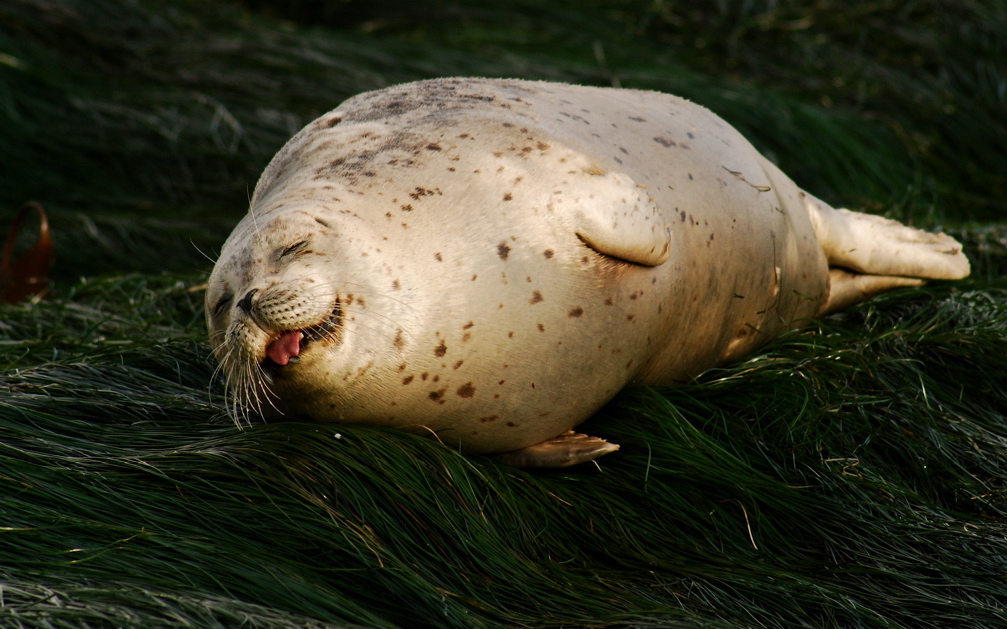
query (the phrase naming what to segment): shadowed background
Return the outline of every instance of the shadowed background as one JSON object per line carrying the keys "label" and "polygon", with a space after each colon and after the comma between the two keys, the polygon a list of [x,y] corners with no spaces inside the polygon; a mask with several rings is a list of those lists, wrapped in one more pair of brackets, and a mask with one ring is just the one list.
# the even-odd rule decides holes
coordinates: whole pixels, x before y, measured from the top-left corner
{"label": "shadowed background", "polygon": [[[0,5],[0,228],[30,199],[47,207],[56,247],[52,293],[37,303],[0,306],[0,625],[36,627],[120,626],[389,627],[988,627],[1006,624],[1007,406],[1003,391],[1007,375],[1007,226],[1007,4],[1001,1],[723,2],[521,0],[486,2],[7,0]],[[973,278],[893,293],[785,337],[743,363],[709,372],[688,387],[624,392],[585,428],[623,446],[595,467],[532,475],[395,431],[280,423],[238,431],[226,416],[202,321],[202,283],[222,242],[244,211],[258,175],[274,152],[299,128],[352,94],[398,82],[451,75],[502,76],[662,90],[690,98],[726,118],[800,185],[833,204],[863,209],[959,236],[973,261]]]}

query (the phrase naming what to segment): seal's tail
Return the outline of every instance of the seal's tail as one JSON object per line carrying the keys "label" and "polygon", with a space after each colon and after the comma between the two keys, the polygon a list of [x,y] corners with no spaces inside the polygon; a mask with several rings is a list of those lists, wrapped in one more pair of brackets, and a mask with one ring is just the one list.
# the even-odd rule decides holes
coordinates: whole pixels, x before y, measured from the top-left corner
{"label": "seal's tail", "polygon": [[962,279],[970,274],[970,264],[956,239],[942,233],[932,233],[908,227],[896,221],[843,209],[834,209],[810,194],[804,193],[804,203],[830,267],[831,293],[821,315],[862,301],[874,295],[897,287],[923,284],[926,279]]}

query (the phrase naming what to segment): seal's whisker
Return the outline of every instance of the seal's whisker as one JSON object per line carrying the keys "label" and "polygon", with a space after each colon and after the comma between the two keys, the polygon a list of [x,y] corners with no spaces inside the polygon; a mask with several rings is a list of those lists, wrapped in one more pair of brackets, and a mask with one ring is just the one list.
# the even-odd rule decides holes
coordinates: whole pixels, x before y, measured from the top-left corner
{"label": "seal's whisker", "polygon": [[[257,383],[264,399],[273,409],[282,415],[283,411],[275,403],[279,398],[270,385],[269,379],[267,380],[268,376],[259,364],[256,364],[254,368]],[[262,407],[260,399],[258,406],[258,410],[261,416]]]}
{"label": "seal's whisker", "polygon": [[255,388],[263,386],[253,369],[254,357],[250,356],[240,345],[232,345],[225,353],[221,360],[222,364],[227,366],[228,383],[225,392],[228,411],[238,428],[242,428],[243,424],[252,425],[251,416],[253,412],[261,415],[261,404],[259,400],[260,395]]}
{"label": "seal's whisker", "polygon": [[234,389],[231,394],[233,418],[236,424],[239,429],[243,428],[242,424],[242,420],[250,424],[248,417],[249,398],[247,389],[248,385],[247,380],[247,375],[241,370],[237,370],[232,375],[234,382]]}
{"label": "seal's whisker", "polygon": [[409,302],[393,296],[387,292],[381,291],[368,290],[367,286],[360,283],[342,280],[333,279],[332,281],[319,283],[320,285],[331,288],[338,293],[349,292],[344,289],[347,287],[360,287],[354,289],[353,294],[356,296],[362,295],[371,300],[376,297],[394,302],[398,305],[410,311],[416,311],[415,306]]}
{"label": "seal's whisker", "polygon": [[207,394],[212,402],[213,394],[212,390],[215,381],[219,378],[223,377],[224,387],[224,394],[225,412],[229,417],[231,414],[228,407],[228,392],[230,384],[225,369],[225,362],[219,359],[217,365],[211,374],[211,375],[207,384]]}
{"label": "seal's whisker", "polygon": [[403,334],[415,341],[415,335],[405,326],[400,325],[396,320],[386,315],[379,313],[367,311],[359,311],[357,320],[353,323],[359,325],[359,319],[370,317],[381,320],[390,325],[386,325],[367,329],[376,333],[383,334],[389,339],[394,339],[398,334],[400,329]]}
{"label": "seal's whisker", "polygon": [[199,253],[210,262],[214,264],[216,263],[217,259],[212,257],[204,252],[190,239],[190,243],[197,252]]}

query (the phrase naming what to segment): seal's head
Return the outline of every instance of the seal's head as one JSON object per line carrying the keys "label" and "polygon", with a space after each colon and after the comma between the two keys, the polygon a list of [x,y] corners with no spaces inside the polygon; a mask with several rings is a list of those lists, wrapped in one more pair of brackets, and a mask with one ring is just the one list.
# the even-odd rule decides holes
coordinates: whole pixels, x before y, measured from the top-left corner
{"label": "seal's head", "polygon": [[341,343],[346,293],[330,275],[320,270],[345,261],[330,260],[339,254],[339,248],[331,245],[342,236],[325,220],[307,210],[294,210],[272,215],[246,217],[246,225],[240,225],[226,244],[209,280],[206,297],[206,317],[213,351],[227,380],[233,416],[246,419],[251,414],[266,416],[286,413],[275,392],[281,368],[299,363],[319,346],[335,347]]}

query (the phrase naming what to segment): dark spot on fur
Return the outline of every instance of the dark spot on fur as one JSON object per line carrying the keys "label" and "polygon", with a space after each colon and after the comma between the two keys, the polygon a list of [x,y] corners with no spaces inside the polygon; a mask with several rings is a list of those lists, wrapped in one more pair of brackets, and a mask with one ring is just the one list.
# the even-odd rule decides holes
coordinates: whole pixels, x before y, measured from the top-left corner
{"label": "dark spot on fur", "polygon": [[462,327],[462,329],[467,330],[471,328],[475,325],[474,322],[470,321],[467,324]]}
{"label": "dark spot on fur", "polygon": [[433,195],[440,192],[440,191],[436,189],[432,191],[421,187],[415,187],[413,192],[409,193],[409,196],[415,200],[419,200],[421,197]]}
{"label": "dark spot on fur", "polygon": [[431,143],[426,146],[427,151],[428,150],[433,151],[441,151],[442,149],[440,145],[436,143]]}
{"label": "dark spot on fur", "polygon": [[393,344],[395,348],[401,351],[405,346],[405,342],[403,336],[403,331],[398,328]]}
{"label": "dark spot on fur", "polygon": [[677,143],[673,140],[669,139],[659,136],[653,138],[653,142],[654,141],[666,148],[671,148],[669,147],[677,146]]}
{"label": "dark spot on fur", "polygon": [[414,377],[415,376],[411,375],[406,377],[402,380],[402,384],[404,385],[408,385],[409,384],[414,380]]}
{"label": "dark spot on fur", "polygon": [[321,218],[315,217],[315,221],[323,226],[327,228],[332,228],[330,224]]}
{"label": "dark spot on fur", "polygon": [[509,201],[513,199],[513,197],[511,193],[505,193],[503,196],[503,200],[505,201]]}
{"label": "dark spot on fur", "polygon": [[497,247],[498,255],[501,259],[505,261],[508,259],[510,248],[506,243],[500,243]]}
{"label": "dark spot on fur", "polygon": [[544,251],[544,255],[546,259],[551,259],[554,255],[554,251],[551,249],[547,249]]}
{"label": "dark spot on fur", "polygon": [[475,393],[475,389],[471,382],[465,384],[458,388],[456,392],[459,397],[465,398],[469,398],[473,397]]}
{"label": "dark spot on fur", "polygon": [[457,369],[461,367],[464,362],[464,360],[460,360],[454,365],[453,369],[457,370]]}
{"label": "dark spot on fur", "polygon": [[439,357],[443,357],[447,353],[447,349],[446,345],[444,341],[442,341],[439,346],[435,348],[434,352],[435,356]]}
{"label": "dark spot on fur", "polygon": [[440,262],[443,261],[441,253],[440,254],[439,252],[434,254],[435,259]]}
{"label": "dark spot on fur", "polygon": [[537,326],[539,331],[542,332],[546,331],[545,330],[544,325],[540,323]]}
{"label": "dark spot on fur", "polygon": [[630,116],[629,119],[636,122],[646,122],[646,120],[645,119],[640,117]]}
{"label": "dark spot on fur", "polygon": [[583,308],[578,306],[571,309],[568,313],[568,317],[573,318],[577,318],[583,315]]}
{"label": "dark spot on fur", "polygon": [[441,389],[436,391],[431,391],[429,394],[429,398],[433,401],[438,402],[442,404],[446,402],[442,399],[446,390],[447,389]]}
{"label": "dark spot on fur", "polygon": [[412,205],[410,204],[404,204],[399,208],[403,211],[412,211],[413,209]]}
{"label": "dark spot on fur", "polygon": [[541,295],[540,291],[536,290],[537,291],[533,291],[531,299],[529,301],[530,304],[535,304],[540,302],[544,300],[543,296]]}
{"label": "dark spot on fur", "polygon": [[494,421],[500,418],[499,417],[498,415],[490,415],[492,416],[480,417],[479,420],[482,423],[486,423]]}

